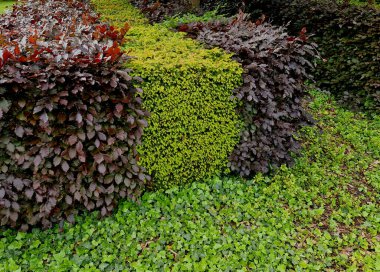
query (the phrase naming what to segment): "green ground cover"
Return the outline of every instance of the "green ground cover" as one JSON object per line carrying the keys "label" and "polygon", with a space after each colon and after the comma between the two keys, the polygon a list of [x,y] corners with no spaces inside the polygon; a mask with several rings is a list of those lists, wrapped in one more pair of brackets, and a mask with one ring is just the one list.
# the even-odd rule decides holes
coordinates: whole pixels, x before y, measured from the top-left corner
{"label": "green ground cover", "polygon": [[[97,212],[78,217],[75,225],[66,224],[44,231],[35,229],[30,234],[3,228],[0,232],[0,271],[316,271],[380,271],[380,116],[374,116],[370,119],[361,114],[348,111],[338,106],[329,95],[311,91],[311,101],[307,106],[317,121],[316,126],[304,128],[299,136],[303,142],[304,150],[292,168],[283,167],[271,176],[258,175],[252,180],[243,180],[237,177],[217,177],[181,188],[175,187],[169,190],[145,193],[140,203],[122,202],[113,216],[99,220]],[[144,22],[143,18],[130,12],[124,18],[134,18],[135,22]],[[137,35],[139,29],[132,29],[131,33]]]}
{"label": "green ground cover", "polygon": [[15,2],[13,1],[0,1],[0,13],[3,13],[6,9],[10,8],[10,6]]}
{"label": "green ground cover", "polygon": [[29,234],[8,230],[3,231],[0,235],[0,271],[102,271],[286,271],[290,270],[301,271],[315,270],[330,271],[344,270],[349,271],[378,271],[380,263],[380,117],[369,120],[360,114],[355,114],[337,106],[329,95],[313,92],[313,102],[308,106],[319,123],[315,126],[303,129],[304,153],[292,168],[283,167],[271,177],[258,176],[248,182],[234,177],[215,178],[205,183],[195,183],[182,189],[176,187],[170,190],[145,194],[140,204],[124,201],[113,216],[100,221],[94,213],[80,217],[76,225],[44,231],[36,230]]}

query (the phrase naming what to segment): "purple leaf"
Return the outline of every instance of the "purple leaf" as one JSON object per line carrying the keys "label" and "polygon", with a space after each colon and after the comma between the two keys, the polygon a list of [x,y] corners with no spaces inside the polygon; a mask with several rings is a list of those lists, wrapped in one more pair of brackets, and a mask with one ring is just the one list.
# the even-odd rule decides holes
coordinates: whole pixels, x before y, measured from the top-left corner
{"label": "purple leaf", "polygon": [[106,170],[106,168],[104,164],[100,164],[99,166],[98,164],[98,169],[99,173],[104,174],[105,174]]}
{"label": "purple leaf", "polygon": [[27,189],[25,192],[25,194],[29,200],[30,199],[32,198],[34,193],[33,189]]}
{"label": "purple leaf", "polygon": [[40,120],[44,122],[44,123],[48,123],[49,118],[48,117],[48,116],[45,111],[40,117]]}
{"label": "purple leaf", "polygon": [[25,132],[23,127],[19,126],[17,126],[15,130],[15,133],[18,137],[22,138],[24,136],[24,132]]}
{"label": "purple leaf", "polygon": [[57,166],[61,163],[62,159],[62,158],[57,156],[57,158],[56,156],[53,160],[53,165],[56,166]]}
{"label": "purple leaf", "polygon": [[4,188],[1,188],[0,191],[0,199],[3,199],[5,195],[5,191]]}
{"label": "purple leaf", "polygon": [[98,132],[98,136],[99,140],[104,141],[108,140],[107,139],[106,135],[103,133],[102,132]]}
{"label": "purple leaf", "polygon": [[61,165],[61,167],[64,172],[68,172],[69,168],[70,168],[67,162],[65,161],[63,161]]}
{"label": "purple leaf", "polygon": [[82,115],[78,112],[76,115],[76,119],[75,119],[79,124],[82,123],[83,119]]}
{"label": "purple leaf", "polygon": [[38,167],[42,161],[42,157],[39,155],[37,155],[34,159],[34,161],[33,162],[35,167]]}
{"label": "purple leaf", "polygon": [[71,135],[68,140],[69,145],[74,145],[77,141],[78,139],[76,135]]}
{"label": "purple leaf", "polygon": [[22,180],[19,178],[17,178],[13,180],[13,184],[15,188],[19,191],[20,191],[24,188],[24,184]]}

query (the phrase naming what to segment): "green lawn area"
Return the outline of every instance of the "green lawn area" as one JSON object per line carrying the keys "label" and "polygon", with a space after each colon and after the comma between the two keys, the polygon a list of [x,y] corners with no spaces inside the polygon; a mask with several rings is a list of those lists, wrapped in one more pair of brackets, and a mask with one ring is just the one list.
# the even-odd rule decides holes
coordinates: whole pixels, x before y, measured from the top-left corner
{"label": "green lawn area", "polygon": [[0,1],[0,13],[2,13],[11,6],[14,2],[15,1]]}
{"label": "green lawn area", "polygon": [[204,183],[196,183],[183,189],[175,188],[164,192],[146,193],[139,204],[126,201],[120,204],[117,212],[111,217],[101,220],[94,214],[79,217],[76,225],[59,227],[47,231],[35,230],[30,234],[5,229],[0,235],[0,271],[121,271],[312,271],[316,270],[329,271],[379,271],[380,261],[380,116],[369,120],[360,114],[356,114],[338,107],[329,95],[313,92],[314,99],[308,106],[318,122],[316,126],[303,129],[304,153],[292,168],[283,167],[270,177],[259,175],[252,180],[246,181],[236,177],[217,177]]}

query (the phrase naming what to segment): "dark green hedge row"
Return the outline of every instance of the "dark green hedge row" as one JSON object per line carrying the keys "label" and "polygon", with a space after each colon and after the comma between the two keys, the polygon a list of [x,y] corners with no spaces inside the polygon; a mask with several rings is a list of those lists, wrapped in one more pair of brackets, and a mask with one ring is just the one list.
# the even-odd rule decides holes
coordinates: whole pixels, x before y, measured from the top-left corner
{"label": "dark green hedge row", "polygon": [[371,110],[380,110],[380,11],[372,7],[340,4],[327,0],[290,0],[286,1],[280,0],[253,0],[248,3],[246,9],[255,17],[264,13],[277,24],[284,24],[289,23],[288,28],[291,33],[296,34],[305,26],[307,31],[316,35],[314,39],[319,45],[320,50],[325,61],[321,62],[316,72],[316,79],[320,87],[337,95],[346,102],[354,106],[364,107]]}

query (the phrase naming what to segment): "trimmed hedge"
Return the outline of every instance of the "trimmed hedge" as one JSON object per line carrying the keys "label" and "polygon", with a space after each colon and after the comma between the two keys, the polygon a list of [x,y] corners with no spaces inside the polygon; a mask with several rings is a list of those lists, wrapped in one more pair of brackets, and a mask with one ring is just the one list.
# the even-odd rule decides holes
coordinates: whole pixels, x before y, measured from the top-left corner
{"label": "trimmed hedge", "polygon": [[121,67],[127,59],[120,47],[128,26],[117,31],[113,27],[101,22],[87,2],[79,1],[29,1],[14,8],[12,13],[0,17],[0,35],[1,39],[0,58],[0,219],[0,225],[20,226],[25,230],[31,225],[42,225],[48,227],[64,218],[71,220],[78,210],[100,210],[102,215],[110,214],[120,198],[129,197],[135,199],[140,196],[146,177],[141,166],[137,165],[138,157],[136,147],[140,142],[147,113],[141,109],[140,89],[134,87],[138,80],[129,75],[130,71]]}
{"label": "trimmed hedge", "polygon": [[[143,145],[138,149],[141,154],[140,162],[153,177],[153,188],[166,188],[175,185],[200,180],[227,170],[228,157],[238,142],[241,124],[235,111],[237,101],[231,98],[233,90],[241,84],[243,71],[238,63],[231,61],[231,56],[218,49],[208,50],[204,49],[197,42],[183,38],[184,34],[171,32],[166,28],[159,25],[149,26],[139,15],[127,36],[129,42],[124,48],[135,58],[128,67],[132,67],[136,75],[142,77],[144,82],[141,86],[144,90],[143,98],[145,107],[151,112],[151,117],[148,121],[150,126],[144,132]],[[126,14],[139,12],[130,4],[120,0],[105,1],[96,0],[92,1],[105,18],[121,25],[126,21]],[[112,5],[116,5],[118,9],[112,9]]]}
{"label": "trimmed hedge", "polygon": [[321,88],[328,90],[335,94],[350,105],[371,110],[380,110],[380,10],[373,7],[339,4],[333,1],[325,0],[290,0],[286,1],[280,0],[255,0],[248,3],[247,10],[255,16],[265,13],[277,24],[284,24],[290,22],[288,29],[294,34],[299,32],[305,26],[309,33],[317,34],[314,39],[318,44],[322,55],[327,61],[320,63],[315,74],[317,82]]}
{"label": "trimmed hedge", "polygon": [[186,32],[209,47],[219,47],[233,54],[233,59],[241,63],[244,69],[243,84],[238,88],[234,90],[234,96],[241,102],[237,108],[237,112],[243,119],[244,123],[239,142],[230,157],[230,168],[246,178],[258,172],[266,173],[282,164],[292,164],[293,160],[292,153],[297,153],[300,149],[300,143],[293,137],[304,124],[312,124],[312,120],[303,107],[303,101],[306,94],[306,88],[305,81],[311,78],[310,73],[314,65],[306,59],[317,56],[315,45],[309,43],[307,37],[304,32],[298,37],[289,36],[283,27],[276,27],[257,19],[255,23],[247,20],[247,15],[241,12],[238,16],[229,22],[193,23],[180,25],[178,29]]}

